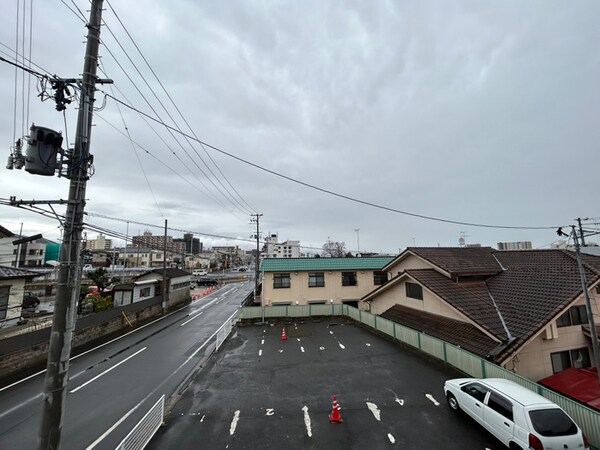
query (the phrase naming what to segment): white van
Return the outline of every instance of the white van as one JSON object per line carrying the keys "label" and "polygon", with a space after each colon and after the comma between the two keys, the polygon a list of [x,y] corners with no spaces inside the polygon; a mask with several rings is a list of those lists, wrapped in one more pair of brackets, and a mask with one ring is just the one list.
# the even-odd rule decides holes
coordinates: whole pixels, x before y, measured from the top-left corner
{"label": "white van", "polygon": [[512,450],[544,450],[589,449],[589,443],[581,430],[559,406],[549,400],[514,382],[504,379],[483,379],[462,378],[445,381],[444,388],[448,404],[453,411],[462,410]]}
{"label": "white van", "polygon": [[192,275],[195,276],[206,276],[208,273],[206,269],[195,269],[192,271]]}

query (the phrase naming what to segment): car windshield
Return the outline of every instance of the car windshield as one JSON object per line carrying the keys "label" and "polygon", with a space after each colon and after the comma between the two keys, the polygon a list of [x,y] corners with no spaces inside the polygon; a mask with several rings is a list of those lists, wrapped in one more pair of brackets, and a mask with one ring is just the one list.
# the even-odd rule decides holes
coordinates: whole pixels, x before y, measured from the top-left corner
{"label": "car windshield", "polygon": [[536,432],[543,436],[549,437],[554,436],[563,436],[576,434],[578,430],[576,425],[561,409],[553,408],[549,409],[533,410],[529,412],[532,424]]}

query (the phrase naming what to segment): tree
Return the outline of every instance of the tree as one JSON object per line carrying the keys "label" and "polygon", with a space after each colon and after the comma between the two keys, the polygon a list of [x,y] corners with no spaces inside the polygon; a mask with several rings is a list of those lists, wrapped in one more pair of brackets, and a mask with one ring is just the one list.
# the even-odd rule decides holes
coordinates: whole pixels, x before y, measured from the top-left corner
{"label": "tree", "polygon": [[323,245],[323,256],[334,257],[344,257],[346,254],[345,242],[329,241]]}
{"label": "tree", "polygon": [[101,267],[93,271],[87,273],[87,277],[97,286],[101,296],[106,289],[113,281],[108,275],[107,269]]}

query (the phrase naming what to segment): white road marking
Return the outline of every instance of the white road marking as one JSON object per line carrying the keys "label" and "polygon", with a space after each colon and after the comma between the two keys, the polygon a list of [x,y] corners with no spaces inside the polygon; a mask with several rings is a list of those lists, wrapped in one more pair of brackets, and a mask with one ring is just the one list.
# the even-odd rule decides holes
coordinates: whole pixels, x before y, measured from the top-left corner
{"label": "white road marking", "polygon": [[232,435],[234,434],[239,420],[240,410],[236,410],[230,426],[230,435]]}
{"label": "white road marking", "polygon": [[330,330],[329,332],[332,336],[334,334],[333,331]]}
{"label": "white road marking", "polygon": [[86,382],[78,387],[68,392],[73,393],[74,393],[106,374],[119,366],[140,353],[147,349],[147,347],[143,347],[143,348],[139,350],[135,353],[124,359],[118,363],[101,373]]}
{"label": "white road marking", "polygon": [[258,354],[260,358],[261,355],[262,357],[262,349],[260,349]]}
{"label": "white road marking", "polygon": [[404,404],[404,400],[402,399],[400,399],[396,397],[395,400],[399,405],[400,403],[400,406],[403,406]]}
{"label": "white road marking", "polygon": [[366,346],[369,347],[372,345],[370,343],[366,343]]}
{"label": "white road marking", "polygon": [[203,422],[206,415],[203,415],[200,421],[201,422]]}
{"label": "white road marking", "polygon": [[43,393],[41,393],[37,395],[23,402],[22,402],[15,406],[5,411],[0,414],[0,419],[5,416],[13,412],[31,402],[38,399],[43,398]]}
{"label": "white road marking", "polygon": [[283,353],[283,349],[279,349],[279,353]]}
{"label": "white road marking", "polygon": [[380,411],[376,404],[370,402],[366,402],[366,404],[368,408],[372,413],[376,419],[377,421],[381,421],[380,412]]}
{"label": "white road marking", "polygon": [[267,408],[266,411],[266,415],[269,416],[273,416],[274,414],[274,409],[270,408]]}
{"label": "white road marking", "polygon": [[297,338],[297,341],[300,342],[300,338]]}
{"label": "white road marking", "polygon": [[265,342],[263,338],[261,341],[261,345],[264,345],[264,341]]}
{"label": "white road marking", "polygon": [[181,324],[180,327],[185,325],[193,320],[203,314],[203,312],[200,312],[200,313],[186,321]]}
{"label": "white road marking", "polygon": [[303,352],[304,354],[305,351],[303,347],[301,346],[300,348],[302,353]]}
{"label": "white road marking", "polygon": [[388,438],[393,445],[396,441],[394,437],[391,433],[388,433]]}
{"label": "white road marking", "polygon": [[426,396],[435,406],[439,406],[440,403],[430,394],[426,394]]}
{"label": "white road marking", "polygon": [[306,405],[302,407],[302,411],[304,412],[304,421],[307,431],[307,435],[312,438],[311,421],[308,411],[308,407]]}
{"label": "white road marking", "polygon": [[345,349],[345,347],[342,343],[338,341],[338,343],[341,349]]}
{"label": "white road marking", "polygon": [[319,347],[319,350],[323,351],[324,349],[325,351],[325,347]]}

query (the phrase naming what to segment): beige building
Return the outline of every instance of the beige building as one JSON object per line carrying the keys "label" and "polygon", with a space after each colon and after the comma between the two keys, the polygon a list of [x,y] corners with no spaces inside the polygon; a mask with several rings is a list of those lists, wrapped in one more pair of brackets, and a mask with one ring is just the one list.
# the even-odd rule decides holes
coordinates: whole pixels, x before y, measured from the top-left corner
{"label": "beige building", "polygon": [[107,239],[103,234],[98,234],[96,239],[91,239],[87,240],[86,245],[86,249],[91,250],[107,250],[111,249],[113,245],[111,239]]}
{"label": "beige building", "polygon": [[[373,313],[447,341],[495,362],[528,378],[538,380],[571,367],[590,367],[593,362],[589,325],[575,256],[572,252],[561,250],[540,250],[498,251],[488,247],[478,248],[409,248],[383,268],[391,277],[389,282],[364,296],[361,301]],[[588,284],[594,316],[598,318],[598,286],[600,279],[600,257],[584,255]]]}
{"label": "beige building", "polygon": [[394,257],[370,257],[368,258],[266,258],[261,261],[260,270],[263,278],[261,304],[267,306],[279,305],[336,304],[343,303],[358,307],[359,299],[380,285],[387,281],[387,272],[381,272],[381,268],[391,261]]}

